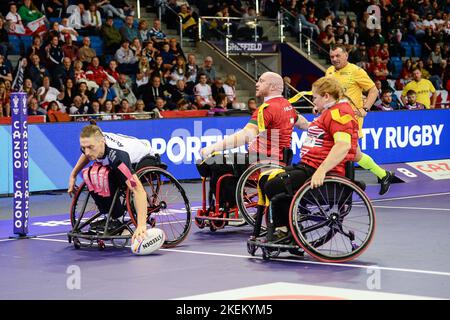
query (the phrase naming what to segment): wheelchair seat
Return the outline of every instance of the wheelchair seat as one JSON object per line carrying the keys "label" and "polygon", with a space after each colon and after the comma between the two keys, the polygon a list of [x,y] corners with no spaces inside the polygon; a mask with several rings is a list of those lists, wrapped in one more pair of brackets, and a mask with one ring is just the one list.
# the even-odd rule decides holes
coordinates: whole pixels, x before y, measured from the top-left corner
{"label": "wheelchair seat", "polygon": [[164,170],[168,168],[167,164],[161,161],[160,156],[159,154],[155,154],[154,156],[150,155],[148,155],[142,158],[139,163],[133,165],[133,170],[137,171],[142,168],[148,166],[153,166],[158,167]]}

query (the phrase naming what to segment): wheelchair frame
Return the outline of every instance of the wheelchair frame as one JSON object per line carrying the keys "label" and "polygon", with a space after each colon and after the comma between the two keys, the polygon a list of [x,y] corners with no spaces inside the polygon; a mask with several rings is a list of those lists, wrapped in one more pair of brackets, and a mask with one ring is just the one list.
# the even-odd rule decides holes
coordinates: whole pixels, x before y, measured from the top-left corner
{"label": "wheelchair frame", "polygon": [[[264,260],[275,258],[282,252],[288,251],[293,255],[303,256],[305,252],[317,260],[324,262],[343,262],[353,260],[362,254],[369,246],[374,236],[376,220],[375,213],[369,198],[364,191],[365,185],[359,181],[355,181],[347,177],[335,176],[326,176],[324,183],[340,183],[352,188],[350,192],[351,196],[355,192],[360,196],[364,203],[367,210],[370,223],[368,233],[361,246],[354,245],[355,234],[350,231],[345,233],[341,224],[338,229],[333,223],[337,224],[340,218],[338,214],[329,221],[333,228],[317,240],[321,243],[319,247],[330,241],[338,232],[348,237],[351,243],[352,251],[341,257],[332,256],[330,250],[330,255],[314,252],[314,244],[310,244],[297,229],[293,221],[294,210],[297,210],[296,203],[299,204],[301,200],[300,196],[303,192],[303,197],[310,189],[309,178],[293,196],[291,202],[289,210],[289,235],[286,237],[273,242],[263,242],[257,239],[249,239],[247,242],[247,250],[250,255],[254,256],[259,247],[262,252],[262,256]],[[347,201],[351,202],[350,207],[346,215],[341,218],[343,222],[352,209],[353,199],[346,198],[343,205],[348,205]],[[346,176],[354,177],[353,171]],[[337,203],[339,211],[342,207],[342,204]],[[315,229],[313,225],[311,232]],[[286,243],[287,239],[291,243]],[[338,221],[332,221],[337,219]]]}
{"label": "wheelchair frame", "polygon": [[[93,199],[84,181],[78,189],[72,201],[71,206],[70,215],[72,227],[71,231],[67,233],[69,243],[73,243],[76,249],[83,247],[91,247],[96,240],[99,250],[103,250],[106,246],[105,241],[111,241],[113,246],[117,248],[124,248],[132,237],[134,231],[131,226],[136,226],[135,210],[131,203],[132,199],[130,190],[125,186],[120,186],[114,194],[112,204],[107,215],[106,222],[102,232],[98,230],[94,231],[82,232],[82,228],[90,227],[90,224],[105,214],[97,211],[94,215],[83,221],[89,199]],[[158,194],[160,190],[160,182],[161,174],[169,178],[171,182],[175,183],[178,190],[183,198],[187,215],[186,222],[183,232],[175,241],[166,240],[163,247],[172,247],[177,245],[185,239],[189,232],[191,224],[191,214],[189,201],[182,187],[177,180],[167,171],[159,167],[148,166],[140,169],[136,172],[139,179],[148,174],[158,174]],[[117,201],[117,197],[124,197],[120,204],[126,209],[122,215],[123,224],[113,230],[109,230],[112,212]],[[157,223],[155,218],[150,216],[152,212],[147,207],[148,213],[147,223],[153,228]],[[87,191],[87,196],[83,203],[79,203],[80,195]],[[81,210],[78,217],[75,217],[77,205],[81,205]],[[80,239],[90,240],[89,244],[82,243]],[[129,231],[129,235],[120,235],[125,230]],[[161,209],[152,207],[153,211]],[[131,218],[125,221],[127,215]],[[149,197],[146,190],[148,202]],[[98,210],[96,204],[95,209]]]}

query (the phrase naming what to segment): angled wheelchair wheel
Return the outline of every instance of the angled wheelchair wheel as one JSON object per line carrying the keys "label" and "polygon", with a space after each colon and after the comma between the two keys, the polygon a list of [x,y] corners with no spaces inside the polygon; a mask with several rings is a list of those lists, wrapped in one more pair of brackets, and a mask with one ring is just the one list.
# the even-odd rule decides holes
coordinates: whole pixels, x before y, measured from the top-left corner
{"label": "angled wheelchair wheel", "polygon": [[[143,185],[147,195],[147,228],[156,227],[161,229],[165,232],[166,238],[163,247],[173,247],[179,244],[185,239],[189,232],[191,224],[191,211],[189,201],[184,190],[178,181],[169,172],[157,167],[146,167],[141,169],[136,173],[138,177]],[[127,208],[131,219],[134,225],[137,225],[137,214],[134,204],[134,197],[131,191],[127,188],[126,197]]]}
{"label": "angled wheelchair wheel", "polygon": [[[257,210],[258,196],[257,187],[259,176],[263,173],[269,170],[283,168],[283,166],[279,164],[275,163],[257,163],[252,165],[243,173],[238,182],[236,192],[236,201],[239,211],[240,216],[244,218],[247,223],[253,226],[255,225],[255,218]],[[263,224],[262,229],[263,230],[267,229]]]}
{"label": "angled wheelchair wheel", "polygon": [[81,233],[88,233],[90,230],[90,224],[95,221],[102,217],[93,198],[91,196],[88,189],[87,185],[83,182],[79,187],[75,194],[71,204],[70,213],[70,217],[72,228],[72,232]]}
{"label": "angled wheelchair wheel", "polygon": [[345,178],[336,176],[337,177],[326,177],[323,186],[311,190],[309,179],[296,193],[291,203],[290,212],[290,228],[296,242],[301,247],[310,255],[319,261],[328,262],[342,262],[354,259],[363,253],[367,248],[373,237],[375,229],[375,214],[370,201],[364,191],[351,181]]}

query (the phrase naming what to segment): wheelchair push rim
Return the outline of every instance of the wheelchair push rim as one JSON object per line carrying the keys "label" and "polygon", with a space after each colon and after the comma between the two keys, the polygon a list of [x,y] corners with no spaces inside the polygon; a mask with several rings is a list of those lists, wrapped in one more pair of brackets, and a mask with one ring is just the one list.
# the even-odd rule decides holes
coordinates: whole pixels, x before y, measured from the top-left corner
{"label": "wheelchair push rim", "polygon": [[375,217],[374,210],[365,192],[350,180],[340,177],[326,177],[322,187],[312,190],[308,180],[296,193],[291,203],[289,218],[290,228],[296,242],[306,252],[317,260],[324,262],[343,262],[355,259],[363,253],[368,247],[373,238],[375,230]]}
{"label": "wheelchair push rim", "polygon": [[[147,195],[147,228],[154,227],[164,230],[166,238],[163,247],[173,247],[181,243],[189,233],[191,224],[191,211],[189,201],[180,183],[167,171],[158,167],[143,167],[136,174],[143,185]],[[137,225],[137,215],[133,201],[133,193],[127,188],[126,197],[126,205],[132,221],[135,226]]]}
{"label": "wheelchair push rim", "polygon": [[[249,225],[254,226],[255,224],[255,220],[254,216],[256,215],[258,199],[257,185],[259,176],[264,169],[270,170],[273,169],[280,169],[284,167],[280,164],[271,162],[265,162],[252,165],[243,173],[238,182],[236,192],[236,201],[240,214]],[[262,230],[266,230],[265,226],[261,226]]]}

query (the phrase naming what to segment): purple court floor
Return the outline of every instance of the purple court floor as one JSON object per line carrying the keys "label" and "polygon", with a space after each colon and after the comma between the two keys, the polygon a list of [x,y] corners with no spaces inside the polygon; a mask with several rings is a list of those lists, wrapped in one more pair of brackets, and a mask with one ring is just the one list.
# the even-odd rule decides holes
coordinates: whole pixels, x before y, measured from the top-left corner
{"label": "purple court floor", "polygon": [[[49,195],[33,196],[31,200],[32,214],[30,233],[38,237],[25,240],[9,240],[12,230],[9,205],[10,198],[0,198],[0,299],[224,299],[281,298],[387,299],[450,298],[450,189],[450,182],[438,181],[426,184],[394,184],[386,197],[377,196],[378,186],[369,186],[367,191],[375,206],[377,221],[375,237],[367,251],[357,259],[347,263],[320,263],[307,256],[300,258],[284,254],[270,261],[262,261],[260,254],[253,258],[247,253],[246,242],[251,230],[248,226],[238,228],[229,227],[213,233],[207,229],[199,230],[194,223],[186,241],[176,248],[159,250],[153,255],[140,257],[132,255],[129,248],[119,249],[107,247],[105,251],[98,251],[96,247],[77,250],[68,243],[65,233],[69,230],[68,203],[65,197]],[[199,185],[194,188],[188,188],[194,210],[199,204]],[[45,205],[39,205],[39,201],[48,203],[48,213]]]}

